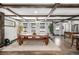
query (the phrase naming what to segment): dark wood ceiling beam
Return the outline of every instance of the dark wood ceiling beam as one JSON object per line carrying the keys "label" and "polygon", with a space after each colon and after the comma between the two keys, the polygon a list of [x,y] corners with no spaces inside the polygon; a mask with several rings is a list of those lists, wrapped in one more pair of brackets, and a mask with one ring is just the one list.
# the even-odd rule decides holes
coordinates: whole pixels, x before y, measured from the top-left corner
{"label": "dark wood ceiling beam", "polygon": [[[68,20],[66,19],[47,19],[47,21],[54,20]],[[27,20],[36,20],[34,19],[24,19]],[[79,20],[79,19],[71,19],[74,20]],[[43,19],[37,19],[40,20],[45,20]],[[15,19],[14,17],[13,19]],[[12,17],[11,16],[11,18],[12,18]]]}
{"label": "dark wood ceiling beam", "polygon": [[57,8],[79,8],[79,4],[73,4],[75,3],[69,4],[68,3],[66,4],[62,3],[64,4],[60,3],[60,6]]}
{"label": "dark wood ceiling beam", "polygon": [[[24,21],[25,19],[23,17],[19,16],[20,15],[16,13],[12,10],[8,8],[3,8],[11,12],[17,16],[23,19]],[[22,21],[22,20],[21,19],[21,21]]]}
{"label": "dark wood ceiling beam", "polygon": [[[14,4],[6,3],[8,4],[0,3],[0,6],[9,7],[18,8],[22,7],[33,8],[31,7],[36,8],[53,8],[51,7],[55,4],[16,4],[12,3]],[[64,4],[60,3],[60,7],[59,5],[58,8],[79,8],[79,4],[66,4],[62,3]]]}
{"label": "dark wood ceiling beam", "polygon": [[[72,17],[65,19],[67,20],[71,20],[76,17],[79,17],[79,15],[73,15]],[[59,22],[64,22],[66,20],[62,20]]]}
{"label": "dark wood ceiling beam", "polygon": [[8,17],[14,20],[22,22],[21,21],[21,20],[10,17]]}
{"label": "dark wood ceiling beam", "polygon": [[[71,17],[66,20],[71,20],[76,17],[79,17],[79,15],[75,15]],[[63,21],[62,20],[62,22],[63,22]]]}
{"label": "dark wood ceiling beam", "polygon": [[[47,15],[18,15],[21,17],[47,17]],[[79,16],[79,15],[50,15],[50,17],[70,17],[75,16]],[[4,15],[7,17],[11,16],[12,17],[16,17],[16,15]]]}
{"label": "dark wood ceiling beam", "polygon": [[4,8],[14,14],[16,15],[14,16],[19,16],[20,18],[19,14],[16,13],[12,10],[8,8]]}
{"label": "dark wood ceiling beam", "polygon": [[76,17],[79,17],[79,15],[75,15],[71,17],[66,20],[70,20]]}
{"label": "dark wood ceiling beam", "polygon": [[50,11],[45,19],[45,20],[50,17],[50,16],[56,9],[56,8],[61,4],[58,3],[54,4],[54,5]]}
{"label": "dark wood ceiling beam", "polygon": [[[49,20],[68,20],[66,19],[46,19]],[[79,20],[79,19],[71,19],[74,20]]]}

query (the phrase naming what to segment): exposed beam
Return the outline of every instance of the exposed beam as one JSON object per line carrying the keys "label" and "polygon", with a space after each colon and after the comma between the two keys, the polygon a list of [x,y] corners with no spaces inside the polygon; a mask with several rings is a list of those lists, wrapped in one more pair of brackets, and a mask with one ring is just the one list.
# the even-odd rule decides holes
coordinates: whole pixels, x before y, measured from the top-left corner
{"label": "exposed beam", "polygon": [[[18,15],[21,17],[47,17],[47,15]],[[50,17],[70,17],[75,16],[79,16],[79,15],[50,15]],[[11,17],[9,16],[13,17],[16,17],[16,15],[4,15],[7,17]]]}
{"label": "exposed beam", "polygon": [[[5,7],[11,7],[18,8],[23,7],[32,8],[30,7],[35,8],[53,8],[51,7],[55,4],[32,4],[34,3],[30,4],[18,4],[12,3],[14,4],[9,3],[3,4],[5,3],[0,3],[0,5],[4,6]],[[79,8],[79,4],[66,4],[62,3],[64,4],[61,3],[59,7],[58,5],[58,8]]]}
{"label": "exposed beam", "polygon": [[76,17],[79,17],[79,15],[75,15],[71,17],[66,20],[70,20]]}
{"label": "exposed beam", "polygon": [[[56,20],[68,20],[66,19],[47,19],[47,21]],[[27,20],[36,20],[34,19],[24,19]],[[79,19],[71,19],[74,20],[79,20]],[[45,20],[43,19],[37,19],[40,20]],[[14,17],[13,19],[15,19]],[[11,16],[11,18],[12,18],[12,17]],[[16,18],[16,20],[17,20],[17,19]]]}
{"label": "exposed beam", "polygon": [[76,3],[77,4],[71,3],[73,4],[66,3],[68,4],[60,3],[60,6],[57,8],[79,8],[79,2],[78,4]]}
{"label": "exposed beam", "polygon": [[[46,19],[49,20],[64,20],[64,21],[68,19]],[[74,20],[79,20],[79,19],[71,19]]]}
{"label": "exposed beam", "polygon": [[8,17],[15,20],[20,22],[22,21],[11,17]]}
{"label": "exposed beam", "polygon": [[24,4],[25,3],[21,4],[23,3],[20,4],[16,3],[18,4],[12,3],[14,4],[6,3],[8,4],[2,3],[0,3],[1,6],[2,4],[2,8],[4,5],[4,7],[8,7],[19,8],[23,7],[30,8],[53,8],[51,7],[55,4],[32,4],[34,3],[30,4],[26,4],[28,3]]}
{"label": "exposed beam", "polygon": [[59,3],[55,3],[57,4],[54,4],[53,8],[52,8],[45,19],[46,20],[48,20],[46,19],[50,17],[50,16],[55,10],[59,5]]}
{"label": "exposed beam", "polygon": [[[71,20],[76,17],[79,17],[79,15],[75,15],[71,17],[66,19],[67,20]],[[64,20],[59,21],[62,22],[66,20]]]}
{"label": "exposed beam", "polygon": [[47,16],[46,19],[49,17],[50,17],[50,16],[55,10],[59,5],[59,3],[55,3],[57,4],[54,4],[54,6],[50,11]]}
{"label": "exposed beam", "polygon": [[[56,22],[56,23],[63,22],[67,20],[68,19],[47,19],[50,20],[61,20]],[[70,19],[73,21],[78,20],[79,22],[79,19]]]}
{"label": "exposed beam", "polygon": [[[19,16],[20,15],[16,13],[12,10],[8,8],[3,8],[11,12],[17,16],[23,19],[24,21],[25,19],[23,17]],[[21,21],[22,21],[22,20],[21,19]]]}

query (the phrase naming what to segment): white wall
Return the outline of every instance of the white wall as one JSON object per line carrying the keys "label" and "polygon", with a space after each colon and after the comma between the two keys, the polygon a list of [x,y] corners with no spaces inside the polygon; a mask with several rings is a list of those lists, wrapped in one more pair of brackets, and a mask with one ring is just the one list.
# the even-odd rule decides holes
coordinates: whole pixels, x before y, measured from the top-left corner
{"label": "white wall", "polygon": [[71,22],[73,21],[70,21],[62,23],[63,27],[64,27],[63,30],[63,31],[70,32],[71,32],[71,27],[72,23]]}
{"label": "white wall", "polygon": [[[63,31],[64,32],[64,31],[69,32],[73,31],[72,30],[72,25],[77,24],[79,24],[79,21],[77,20],[73,20],[75,21],[70,21],[62,23],[64,28]],[[63,34],[64,34],[65,33],[63,33]]]}
{"label": "white wall", "polygon": [[7,38],[11,40],[13,40],[17,38],[17,33],[18,21],[16,21],[12,19],[7,18],[9,19],[7,20],[11,20],[16,22],[16,26],[15,27],[11,27],[5,26],[5,38]]}
{"label": "white wall", "polygon": [[[54,22],[54,34],[64,35],[64,31],[69,32],[71,32],[71,21],[66,21],[68,22],[60,22],[55,24]],[[56,27],[59,27],[59,30],[56,30]],[[75,21],[75,23],[76,23],[76,22]]]}
{"label": "white wall", "polygon": [[75,21],[70,21],[63,23],[64,29],[62,30],[69,32],[73,31],[72,30],[72,25],[77,24],[79,24],[79,21],[77,20],[73,20]]}
{"label": "white wall", "polygon": [[57,35],[61,35],[61,30],[62,32],[61,28],[61,24],[63,23],[54,23],[54,34]]}
{"label": "white wall", "polygon": [[79,24],[79,21],[77,20],[73,21],[72,20],[72,25],[75,24]]}
{"label": "white wall", "polygon": [[76,27],[73,27],[75,28],[71,30],[75,32],[78,31],[79,33],[79,21],[77,19],[76,21],[72,21],[72,27],[76,24],[78,24],[78,29],[76,25]]}

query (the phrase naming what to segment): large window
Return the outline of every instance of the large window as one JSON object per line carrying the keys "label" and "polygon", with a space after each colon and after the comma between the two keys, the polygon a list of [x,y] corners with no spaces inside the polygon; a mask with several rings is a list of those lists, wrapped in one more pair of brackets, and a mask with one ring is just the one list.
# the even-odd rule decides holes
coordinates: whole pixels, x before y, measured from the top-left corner
{"label": "large window", "polygon": [[24,28],[24,32],[27,32],[28,24],[29,23],[23,23]]}
{"label": "large window", "polygon": [[40,29],[45,29],[45,23],[40,23]]}
{"label": "large window", "polygon": [[28,27],[28,23],[23,23],[25,29],[26,28]]}

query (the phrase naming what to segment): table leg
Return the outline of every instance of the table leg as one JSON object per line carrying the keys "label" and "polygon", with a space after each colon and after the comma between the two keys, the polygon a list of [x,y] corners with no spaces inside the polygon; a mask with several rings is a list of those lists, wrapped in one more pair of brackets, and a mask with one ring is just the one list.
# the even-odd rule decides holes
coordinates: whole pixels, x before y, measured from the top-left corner
{"label": "table leg", "polygon": [[74,38],[70,38],[72,39],[71,48],[74,42]]}
{"label": "table leg", "polygon": [[49,40],[47,39],[45,39],[45,44],[48,45]]}
{"label": "table leg", "polygon": [[65,38],[65,33],[64,35],[64,40]]}
{"label": "table leg", "polygon": [[23,43],[23,41],[19,41],[19,45],[22,45]]}
{"label": "table leg", "polygon": [[19,39],[17,39],[18,44],[21,45],[23,44],[23,40]]}
{"label": "table leg", "polygon": [[76,41],[76,49],[79,50],[79,40],[77,38]]}

